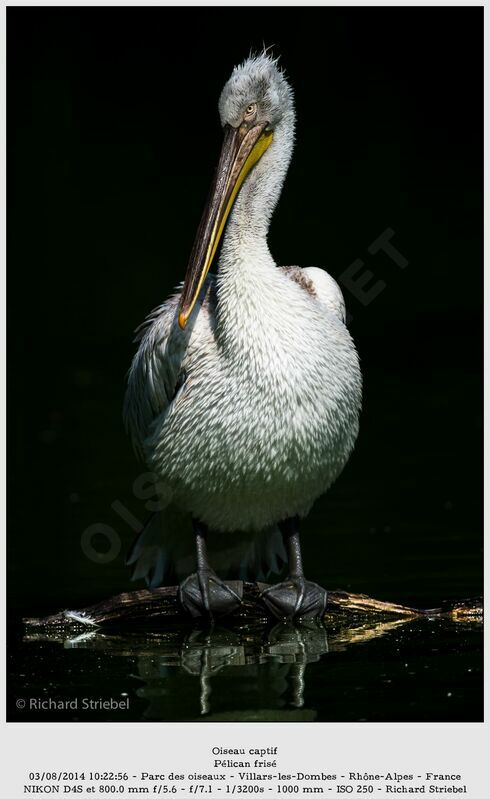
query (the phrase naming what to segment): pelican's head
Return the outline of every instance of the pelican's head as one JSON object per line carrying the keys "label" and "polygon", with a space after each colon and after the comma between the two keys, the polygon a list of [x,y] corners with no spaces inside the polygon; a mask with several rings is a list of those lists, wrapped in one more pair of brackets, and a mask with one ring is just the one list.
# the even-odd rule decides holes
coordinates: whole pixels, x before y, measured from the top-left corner
{"label": "pelican's head", "polygon": [[179,326],[184,329],[199,295],[219,244],[228,217],[237,195],[248,174],[260,160],[271,144],[275,133],[287,118],[292,132],[294,125],[293,93],[275,59],[264,53],[249,58],[234,70],[224,87],[219,102],[219,111],[224,133],[224,139],[221,154],[208,201],[199,226],[186,274],[179,310]]}
{"label": "pelican's head", "polygon": [[230,78],[225,85],[221,94],[219,102],[219,110],[222,126],[229,125],[234,128],[239,127],[246,118],[254,116],[256,123],[265,123],[266,128],[273,131],[281,122],[285,114],[291,114],[293,106],[293,93],[282,71],[278,66],[278,60],[264,53],[249,58],[239,66],[235,67]]}

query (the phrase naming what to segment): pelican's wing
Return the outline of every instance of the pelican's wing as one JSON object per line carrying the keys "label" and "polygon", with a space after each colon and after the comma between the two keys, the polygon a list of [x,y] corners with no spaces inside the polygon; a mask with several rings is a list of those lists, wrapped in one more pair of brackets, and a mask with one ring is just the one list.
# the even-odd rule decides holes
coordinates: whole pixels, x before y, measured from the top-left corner
{"label": "pelican's wing", "polygon": [[289,266],[285,267],[280,267],[281,271],[300,286],[311,295],[317,298],[327,309],[341,320],[345,325],[346,317],[346,311],[344,299],[340,288],[336,282],[325,270],[315,267],[301,268],[297,266]]}
{"label": "pelican's wing", "polygon": [[180,296],[176,294],[150,314],[145,321],[136,331],[135,341],[139,346],[128,374],[128,384],[124,402],[123,413],[124,423],[131,437],[135,450],[139,456],[143,457],[143,444],[148,435],[152,423],[170,404],[183,383],[184,377],[182,362],[185,355],[187,337],[180,335],[176,321]]}

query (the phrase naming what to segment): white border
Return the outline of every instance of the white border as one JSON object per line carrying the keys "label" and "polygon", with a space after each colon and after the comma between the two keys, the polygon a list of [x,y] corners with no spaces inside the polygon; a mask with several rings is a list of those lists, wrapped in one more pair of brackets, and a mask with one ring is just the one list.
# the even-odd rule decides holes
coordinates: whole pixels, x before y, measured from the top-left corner
{"label": "white border", "polygon": [[[399,723],[291,723],[134,723],[11,723],[2,721],[2,735],[6,766],[1,783],[4,795],[11,799],[24,795],[21,788],[28,770],[117,770],[130,768],[134,774],[140,771],[209,769],[210,747],[279,746],[279,767],[316,771],[322,768],[340,772],[354,770],[365,772],[396,770],[400,773],[418,771],[462,772],[468,786],[470,799],[484,799],[489,789],[485,772],[490,746],[488,722],[479,724]],[[1,167],[4,207],[0,229],[2,241],[2,289],[0,293],[1,327],[1,353],[5,364],[5,202],[5,144],[6,140],[5,103],[6,4],[2,1],[0,43],[2,135]],[[108,0],[104,3],[78,2],[9,2],[13,6],[77,5],[82,6],[123,6],[136,4]],[[375,5],[435,6],[482,6],[486,3],[429,2],[380,2]],[[278,6],[301,4],[269,0],[269,2],[209,2],[201,5]],[[2,441],[5,442],[5,373],[3,369],[1,400]],[[1,501],[5,509],[5,447],[1,462]],[[1,672],[3,689],[1,698],[2,718],[5,719],[5,663],[2,657]],[[148,1],[147,6],[177,5],[196,6],[196,2],[165,3]],[[375,4],[359,0],[353,3],[337,2],[331,5],[343,6]],[[5,591],[1,591],[2,619],[5,619]],[[485,41],[488,42],[488,21],[485,13]],[[485,49],[485,76],[488,76],[488,55]],[[2,644],[5,653],[5,624],[2,630]],[[321,6],[326,3],[309,1],[307,5]],[[2,534],[5,542],[5,522],[2,518]],[[488,301],[488,280],[484,297]],[[487,171],[485,163],[485,189],[487,185]],[[488,321],[484,327],[487,342]],[[485,223],[489,222],[486,206]],[[485,121],[488,106],[485,99]],[[486,718],[489,705],[485,702]]]}

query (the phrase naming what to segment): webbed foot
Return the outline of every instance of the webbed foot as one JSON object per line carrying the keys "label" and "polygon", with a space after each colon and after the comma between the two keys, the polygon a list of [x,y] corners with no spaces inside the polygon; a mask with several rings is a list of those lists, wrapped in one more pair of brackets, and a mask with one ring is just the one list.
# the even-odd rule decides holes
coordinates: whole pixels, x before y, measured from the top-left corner
{"label": "webbed foot", "polygon": [[277,618],[281,620],[321,618],[325,611],[327,600],[327,591],[315,583],[306,581],[303,576],[290,576],[284,581],[276,585],[264,587],[260,596],[269,611]]}
{"label": "webbed foot", "polygon": [[242,603],[243,584],[239,582],[223,582],[212,569],[207,568],[199,570],[185,579],[179,587],[179,600],[184,610],[194,617],[206,616],[210,617],[227,615],[238,609]]}

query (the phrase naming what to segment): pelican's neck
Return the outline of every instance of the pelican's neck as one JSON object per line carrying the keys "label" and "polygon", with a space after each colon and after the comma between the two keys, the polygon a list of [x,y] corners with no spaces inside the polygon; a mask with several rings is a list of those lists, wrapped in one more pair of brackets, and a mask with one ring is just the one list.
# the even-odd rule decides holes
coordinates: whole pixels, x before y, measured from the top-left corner
{"label": "pelican's neck", "polygon": [[271,216],[279,199],[284,181],[291,158],[294,140],[294,116],[292,112],[283,118],[275,130],[272,143],[245,181],[235,202],[228,224],[224,240],[222,261],[231,257],[231,251],[236,255],[237,249],[242,253],[246,249],[258,246],[261,253],[266,242]]}
{"label": "pelican's neck", "polygon": [[271,299],[276,289],[275,263],[269,250],[267,238],[271,217],[279,198],[292,154],[294,138],[294,115],[292,111],[285,115],[275,130],[273,140],[268,149],[246,179],[237,198],[228,222],[218,266],[217,283],[217,308],[218,328],[223,338],[227,338],[230,331],[236,336],[237,328],[243,329],[247,317],[250,322]]}

